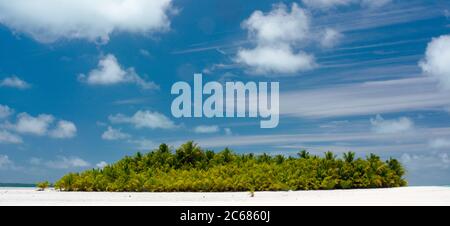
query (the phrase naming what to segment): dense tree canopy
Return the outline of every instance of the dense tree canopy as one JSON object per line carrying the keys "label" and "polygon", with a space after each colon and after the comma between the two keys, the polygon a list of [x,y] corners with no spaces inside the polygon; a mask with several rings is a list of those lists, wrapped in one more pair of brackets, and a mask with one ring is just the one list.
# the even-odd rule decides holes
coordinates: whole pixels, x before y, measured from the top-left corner
{"label": "dense tree canopy", "polygon": [[160,192],[193,191],[215,192],[230,191],[269,191],[366,188],[376,188],[405,186],[406,182],[403,178],[405,171],[401,164],[394,158],[383,162],[378,156],[371,154],[365,159],[355,157],[353,152],[345,153],[342,159],[337,158],[332,152],[326,152],[324,158],[312,155],[305,151],[301,151],[297,157],[286,157],[282,155],[273,156],[266,154],[259,155],[249,154],[236,154],[227,148],[219,153],[208,150],[203,150],[193,142],[187,142],[173,152],[166,144],[161,144],[158,149],[146,154],[137,153],[132,157],[128,156],[113,164],[107,166],[102,169],[94,169],[79,173],[69,173],[56,182],[55,187],[63,191],[111,191]]}

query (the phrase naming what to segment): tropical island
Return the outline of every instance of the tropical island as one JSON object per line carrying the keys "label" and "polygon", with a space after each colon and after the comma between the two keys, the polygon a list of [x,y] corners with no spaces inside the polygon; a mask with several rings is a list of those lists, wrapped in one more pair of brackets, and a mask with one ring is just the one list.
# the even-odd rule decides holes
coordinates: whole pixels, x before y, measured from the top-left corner
{"label": "tropical island", "polygon": [[352,189],[363,188],[384,188],[406,186],[407,182],[403,177],[405,170],[398,160],[391,158],[383,162],[378,156],[371,154],[365,159],[355,157],[355,153],[351,152],[345,153],[342,158],[338,158],[331,152],[326,152],[324,157],[312,155],[303,150],[296,157],[279,155],[273,156],[266,154],[257,155],[253,154],[236,154],[227,148],[217,153],[210,150],[204,150],[191,141],[181,145],[177,150],[171,150],[167,144],[161,144],[158,149],[145,154],[138,152],[132,157],[128,156],[113,164],[108,165],[101,169],[93,169],[78,173],[69,173],[55,183],[55,188],[64,191],[98,191],[121,192],[215,192],[238,191],[273,191],[306,190]]}

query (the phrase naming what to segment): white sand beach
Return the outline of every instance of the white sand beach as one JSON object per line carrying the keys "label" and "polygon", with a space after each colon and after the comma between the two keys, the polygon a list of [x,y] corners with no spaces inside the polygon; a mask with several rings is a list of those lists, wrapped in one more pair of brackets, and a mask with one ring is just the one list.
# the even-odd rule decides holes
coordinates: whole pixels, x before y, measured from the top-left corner
{"label": "white sand beach", "polygon": [[404,187],[402,188],[376,189],[346,190],[316,191],[263,192],[256,192],[252,198],[248,192],[203,193],[136,193],[82,192],[61,192],[53,190],[41,191],[31,188],[0,188],[0,206],[15,205],[28,205],[32,206],[41,205],[57,205],[55,206],[66,205],[88,206],[95,205],[118,205],[122,206],[149,205],[177,206],[204,205],[211,206],[216,205],[239,206],[243,205],[254,206],[266,206],[270,205],[281,206],[324,205],[427,205],[450,205],[450,187]]}

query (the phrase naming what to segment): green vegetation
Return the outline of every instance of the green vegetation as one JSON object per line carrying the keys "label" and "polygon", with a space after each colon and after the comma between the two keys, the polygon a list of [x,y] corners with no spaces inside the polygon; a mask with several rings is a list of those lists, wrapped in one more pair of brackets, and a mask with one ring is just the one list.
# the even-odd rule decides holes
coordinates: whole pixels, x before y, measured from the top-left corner
{"label": "green vegetation", "polygon": [[305,151],[301,151],[297,157],[285,157],[281,155],[272,156],[265,154],[260,155],[248,154],[236,154],[227,148],[218,153],[208,150],[203,150],[192,142],[187,142],[173,152],[166,144],[161,144],[157,150],[144,154],[138,153],[131,157],[126,157],[119,161],[102,169],[94,169],[79,173],[71,173],[64,176],[55,183],[55,188],[65,191],[113,191],[120,192],[127,191],[142,192],[146,191],[151,192],[198,191],[208,192],[239,191],[266,191],[336,189],[394,187],[405,186],[406,182],[402,177],[405,172],[401,164],[394,158],[383,162],[378,156],[371,154],[366,159],[356,158],[353,152],[346,153],[341,160],[330,152],[325,153],[325,157],[314,156]]}
{"label": "green vegetation", "polygon": [[47,181],[43,181],[45,182],[40,182],[36,185],[39,191],[44,191],[46,189],[50,186],[50,183]]}

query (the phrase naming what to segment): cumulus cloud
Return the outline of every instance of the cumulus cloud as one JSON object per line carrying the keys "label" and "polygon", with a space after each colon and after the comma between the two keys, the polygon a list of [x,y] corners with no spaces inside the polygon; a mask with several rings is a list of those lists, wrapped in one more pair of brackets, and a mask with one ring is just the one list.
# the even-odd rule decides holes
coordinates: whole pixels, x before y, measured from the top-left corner
{"label": "cumulus cloud", "polygon": [[0,103],[0,119],[3,119],[8,117],[14,113],[14,110],[7,106],[5,105],[1,105]]}
{"label": "cumulus cloud", "polygon": [[77,129],[74,123],[69,121],[61,120],[60,120],[55,128],[49,132],[49,135],[54,138],[60,139],[76,137]]}
{"label": "cumulus cloud", "polygon": [[122,114],[118,114],[109,116],[109,120],[113,123],[124,123],[131,124],[137,128],[148,128],[155,129],[159,128],[164,129],[171,129],[177,127],[174,122],[164,115],[158,112],[144,111],[141,110],[136,112],[133,116],[129,117]]}
{"label": "cumulus cloud", "polygon": [[0,143],[17,144],[19,144],[23,142],[21,137],[15,134],[9,132],[5,130],[0,130]]}
{"label": "cumulus cloud", "polygon": [[305,52],[301,49],[308,44],[317,44],[323,47],[328,48],[335,46],[343,35],[335,29],[327,28],[315,30],[311,28],[311,16],[307,11],[301,8],[294,2],[290,8],[284,4],[277,4],[273,6],[272,10],[266,13],[258,10],[252,13],[249,18],[243,21],[241,27],[248,31],[248,40],[255,46],[251,48],[240,48],[237,53],[234,59],[235,62],[248,68],[248,72],[255,74],[277,76],[288,76],[299,72],[311,70],[317,67],[316,61],[314,55]]}
{"label": "cumulus cloud", "polygon": [[97,68],[88,73],[88,75],[82,74],[79,77],[80,80],[86,82],[91,85],[113,85],[121,83],[134,83],[144,89],[156,89],[159,87],[152,82],[147,82],[136,73],[134,68],[123,69],[114,55],[108,54],[100,59],[99,63]]}
{"label": "cumulus cloud", "polygon": [[238,52],[235,61],[250,68],[250,72],[257,74],[269,74],[273,73],[290,74],[300,71],[311,70],[315,65],[315,61],[313,56],[300,51],[296,50],[298,45],[309,38],[310,32],[310,20],[307,12],[294,3],[290,10],[286,5],[282,4],[275,5],[271,11],[267,13],[258,10],[252,13],[250,17],[242,23],[242,28],[246,29],[250,40],[257,46],[252,49],[241,48]]}
{"label": "cumulus cloud", "polygon": [[0,0],[0,23],[10,28],[15,32],[27,34],[36,40],[45,43],[52,42],[62,39],[85,39],[91,41],[107,43],[112,32],[124,32],[142,34],[148,34],[168,30],[170,26],[169,14],[174,11],[170,0],[97,0],[93,1],[89,0],[18,0],[12,1]]}
{"label": "cumulus cloud", "polygon": [[419,64],[425,74],[433,77],[438,80],[440,84],[443,89],[450,90],[450,39],[450,35],[445,35],[433,39],[428,45],[426,50],[425,57]]}
{"label": "cumulus cloud", "polygon": [[16,76],[12,76],[10,77],[4,78],[0,83],[0,87],[7,87],[19,89],[23,90],[31,87],[32,86],[25,81]]}
{"label": "cumulus cloud", "polygon": [[68,157],[63,156],[59,156],[54,160],[44,161],[44,160],[37,158],[32,158],[30,161],[31,164],[36,165],[42,165],[49,168],[54,169],[64,169],[83,168],[88,167],[92,164],[78,157],[74,156]]}
{"label": "cumulus cloud", "polygon": [[407,132],[412,130],[414,126],[414,124],[412,120],[408,118],[404,117],[398,118],[400,119],[387,120],[383,119],[380,115],[375,116],[377,117],[371,119],[370,121],[372,126],[373,131],[376,133],[385,134],[390,133],[394,133]]}
{"label": "cumulus cloud", "polygon": [[21,113],[17,116],[17,120],[16,124],[15,124],[10,125],[6,126],[14,130],[19,133],[31,134],[41,136],[46,135],[48,131],[49,126],[53,123],[54,119],[53,115],[41,114],[36,117],[34,117],[26,113]]}
{"label": "cumulus cloud", "polygon": [[76,136],[77,129],[74,123],[69,121],[64,120],[60,120],[55,124],[55,118],[53,115],[45,114],[41,114],[37,116],[32,116],[27,113],[21,113],[17,115],[17,119],[15,123],[5,122],[1,127],[8,130],[16,132],[22,134],[29,134],[39,136],[49,136],[53,138],[61,139],[66,138],[71,138]]}
{"label": "cumulus cloud", "polygon": [[201,125],[194,128],[194,130],[195,133],[214,133],[219,132],[220,129],[219,126],[215,125],[209,126],[205,125]]}
{"label": "cumulus cloud", "polygon": [[252,68],[252,72],[256,74],[265,74],[276,73],[291,74],[300,71],[310,70],[316,66],[315,59],[312,55],[302,52],[294,53],[292,49],[288,46],[282,46],[278,47],[272,46],[259,46],[253,49],[242,49],[238,52],[236,61],[239,63],[242,63]]}
{"label": "cumulus cloud", "polygon": [[121,131],[120,129],[114,129],[110,126],[109,126],[106,131],[102,134],[102,139],[107,140],[115,140],[126,139],[130,137],[130,135],[122,132]]}
{"label": "cumulus cloud", "polygon": [[375,8],[381,7],[386,5],[392,1],[393,0],[302,0],[302,1],[307,7],[317,9],[323,10],[327,10],[332,8],[346,6],[357,4],[359,4],[364,7]]}
{"label": "cumulus cloud", "polygon": [[249,36],[255,39],[260,45],[271,45],[279,43],[290,43],[295,44],[307,38],[309,32],[310,26],[309,18],[306,12],[296,4],[292,5],[290,12],[287,6],[283,4],[277,4],[268,14],[258,10],[252,13],[250,17],[242,23],[242,27],[248,30]]}

